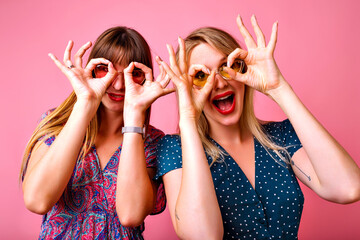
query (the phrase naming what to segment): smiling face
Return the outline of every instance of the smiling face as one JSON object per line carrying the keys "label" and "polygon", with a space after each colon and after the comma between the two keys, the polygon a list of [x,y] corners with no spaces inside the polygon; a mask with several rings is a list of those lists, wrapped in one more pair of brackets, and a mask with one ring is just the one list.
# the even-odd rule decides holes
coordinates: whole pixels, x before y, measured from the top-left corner
{"label": "smiling face", "polygon": [[[124,68],[128,66],[129,63],[133,61],[141,63],[152,69],[152,59],[150,49],[144,38],[136,30],[129,28],[120,26],[108,29],[99,36],[94,45],[90,53],[88,61],[95,58],[103,58],[107,59],[113,63],[116,71],[123,72]],[[123,74],[120,73],[108,88],[102,99],[102,109],[107,109],[123,113],[125,88]],[[149,121],[150,111],[150,107],[146,114],[145,124],[147,125]],[[133,71],[133,79],[136,78]],[[121,64],[114,64],[119,63]]]}
{"label": "smiling face", "polygon": [[[214,86],[204,107],[203,111],[209,123],[211,129],[217,126],[231,126],[239,124],[243,108],[243,104],[245,85],[232,79],[226,80],[218,74],[216,74]],[[190,66],[193,64],[200,64],[205,65],[208,69],[213,70],[217,69],[227,63],[227,56],[220,51],[205,43],[203,43],[193,48],[190,55],[189,62]]]}
{"label": "smiling face", "polygon": [[104,109],[116,112],[123,112],[124,103],[125,91],[125,83],[124,76],[123,72],[126,67],[128,67],[123,64],[115,64],[114,66],[116,70],[118,73],[114,80],[106,90],[101,102],[104,108]]}

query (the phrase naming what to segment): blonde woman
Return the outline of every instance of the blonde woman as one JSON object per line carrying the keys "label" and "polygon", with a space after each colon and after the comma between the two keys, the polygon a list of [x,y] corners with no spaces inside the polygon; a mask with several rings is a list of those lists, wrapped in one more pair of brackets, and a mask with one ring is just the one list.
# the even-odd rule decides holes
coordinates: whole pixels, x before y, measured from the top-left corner
{"label": "blonde woman", "polygon": [[91,46],[91,41],[83,45],[71,61],[71,52],[74,42],[69,42],[64,55],[64,61],[60,62],[52,53],[49,56],[70,81],[74,91],[57,109],[47,112],[33,134],[25,151],[21,173],[25,205],[32,212],[44,215],[39,239],[142,239],[143,223],[146,215],[160,213],[166,207],[163,189],[158,182],[152,180],[156,170],[156,143],[163,136],[162,132],[149,124],[150,106],[157,98],[170,92],[166,87],[169,82],[162,77],[153,82],[151,53],[148,45],[142,36],[134,30],[126,27],[114,27],[101,34],[92,48],[87,65],[83,68],[83,55]]}
{"label": "blonde woman", "polygon": [[[274,24],[269,42],[267,43],[254,15],[251,20],[257,41],[251,36],[239,16],[237,22],[241,34],[245,41],[247,50],[242,49],[232,36],[222,30],[214,28],[201,28],[193,32],[183,40],[179,38],[179,49],[176,56],[172,47],[168,45],[170,57],[170,67],[159,59],[158,63],[162,65],[176,86],[180,116],[179,123],[180,135],[167,135],[158,144],[158,169],[157,176],[163,179],[173,225],[178,236],[182,239],[297,239],[298,231],[304,200],[297,178],[324,199],[338,203],[350,203],[360,200],[360,169],[349,155],[303,105],[281,73],[273,57],[277,38],[278,23]],[[264,93],[276,102],[289,118],[281,122],[262,122],[255,118],[253,107],[253,90]]]}

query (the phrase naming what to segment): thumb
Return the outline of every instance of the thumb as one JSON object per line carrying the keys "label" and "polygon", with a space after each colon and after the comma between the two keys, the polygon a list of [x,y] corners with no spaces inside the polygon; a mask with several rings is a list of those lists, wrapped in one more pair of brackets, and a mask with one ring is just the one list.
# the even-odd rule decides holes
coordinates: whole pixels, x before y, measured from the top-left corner
{"label": "thumb", "polygon": [[115,79],[117,72],[114,67],[112,63],[110,62],[108,65],[108,72],[102,79],[107,87],[111,84],[111,82]]}

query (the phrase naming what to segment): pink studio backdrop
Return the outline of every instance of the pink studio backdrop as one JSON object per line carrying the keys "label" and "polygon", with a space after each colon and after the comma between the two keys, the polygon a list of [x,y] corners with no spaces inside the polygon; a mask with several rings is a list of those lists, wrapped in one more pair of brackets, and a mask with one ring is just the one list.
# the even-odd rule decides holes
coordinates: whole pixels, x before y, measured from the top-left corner
{"label": "pink studio backdrop", "polygon": [[[21,188],[18,182],[18,174],[23,150],[41,114],[46,110],[58,105],[71,91],[70,84],[50,60],[46,54],[51,51],[61,58],[68,39],[75,40],[75,49],[89,40],[94,41],[103,30],[116,25],[123,25],[135,28],[148,40],[154,55],[159,55],[167,61],[166,42],[175,45],[178,36],[185,36],[193,29],[203,26],[216,26],[228,31],[242,41],[236,27],[235,18],[240,13],[248,27],[251,14],[256,14],[265,34],[269,37],[271,26],[274,21],[279,20],[279,33],[276,58],[282,72],[303,101],[312,112],[338,140],[359,164],[360,150],[359,143],[360,127],[357,121],[360,117],[360,95],[358,91],[360,87],[360,39],[359,16],[360,4],[354,0],[313,0],[291,1],[285,0],[261,1],[247,0],[217,1],[213,0],[203,1],[184,0],[175,2],[158,0],[110,1],[91,0],[85,1],[58,1],[48,0],[18,1],[2,0],[0,4],[1,54],[1,87],[0,102],[2,111],[0,144],[3,164],[0,170],[1,195],[0,202],[0,239],[35,239],[38,235],[41,218],[25,209],[22,198]],[[349,205],[338,205],[322,200],[306,187],[302,186],[306,200],[299,235],[300,239],[360,239],[360,203]],[[174,132],[177,118],[175,98],[173,94],[158,100],[153,106],[151,123],[168,133]],[[146,218],[145,239],[176,239],[167,210],[162,214]],[[267,120],[281,120],[285,117],[281,110],[267,98],[259,94],[256,97],[256,110],[258,117]]]}

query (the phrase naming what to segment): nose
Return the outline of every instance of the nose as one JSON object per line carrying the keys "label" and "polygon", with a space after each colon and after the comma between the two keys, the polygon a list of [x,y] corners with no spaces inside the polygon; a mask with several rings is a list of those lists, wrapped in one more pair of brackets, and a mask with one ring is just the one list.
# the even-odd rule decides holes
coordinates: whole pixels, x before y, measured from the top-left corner
{"label": "nose", "polygon": [[227,80],[226,80],[218,73],[216,73],[215,77],[215,81],[214,88],[216,89],[220,89],[226,87],[228,84]]}
{"label": "nose", "polygon": [[125,88],[124,76],[123,73],[118,73],[116,77],[114,79],[112,83],[112,87],[117,90],[121,90]]}

